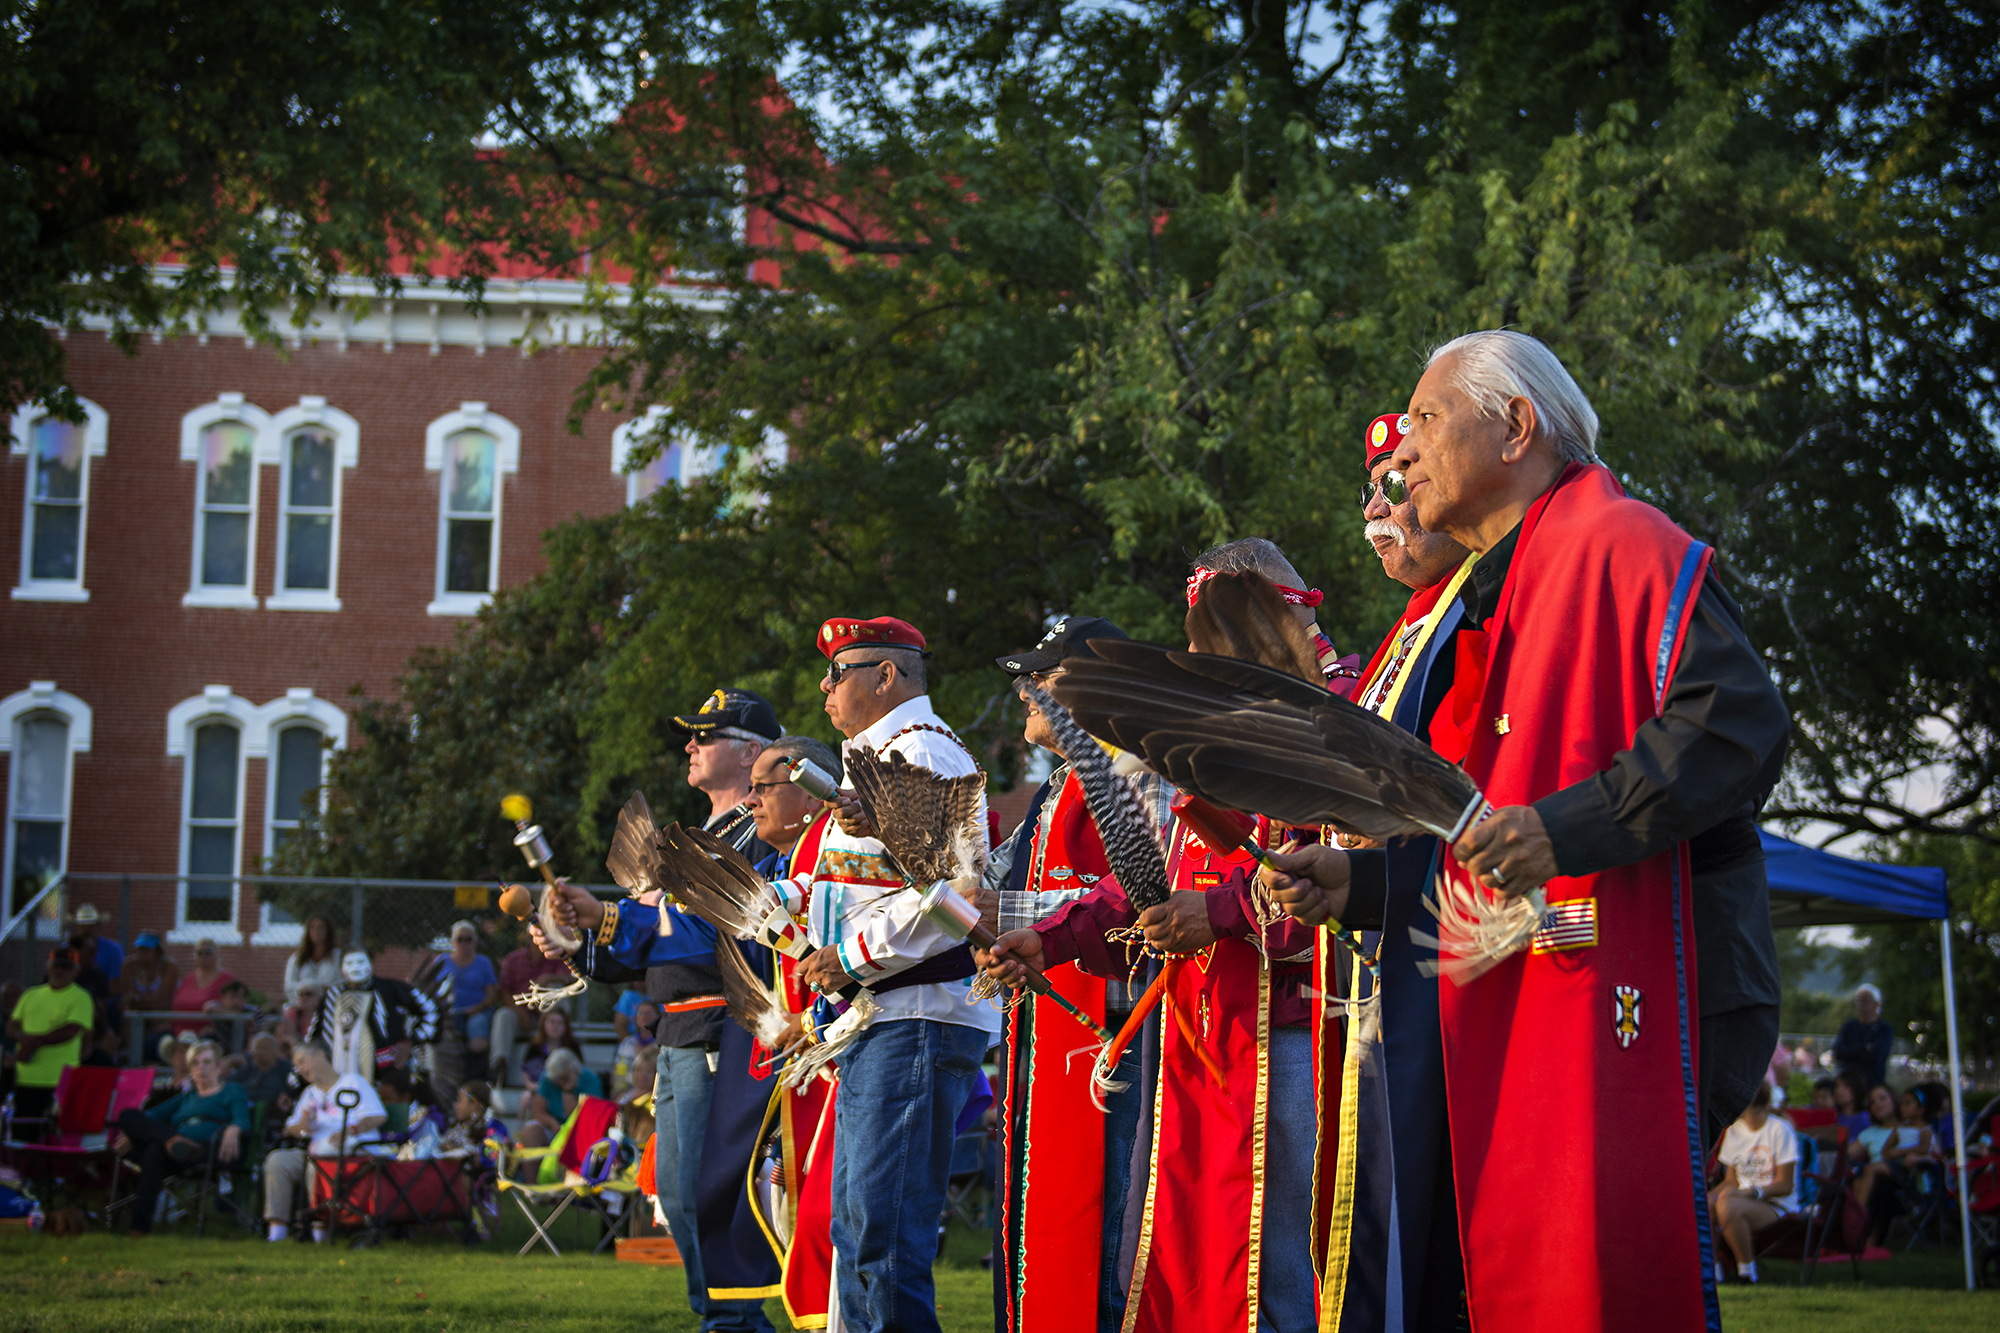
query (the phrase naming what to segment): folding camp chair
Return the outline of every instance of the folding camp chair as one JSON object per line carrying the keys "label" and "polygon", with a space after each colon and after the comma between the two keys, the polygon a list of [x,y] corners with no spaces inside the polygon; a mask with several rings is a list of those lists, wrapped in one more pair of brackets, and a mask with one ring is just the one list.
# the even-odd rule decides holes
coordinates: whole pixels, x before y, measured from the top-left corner
{"label": "folding camp chair", "polygon": [[[534,1231],[517,1254],[524,1256],[539,1242],[557,1256],[561,1254],[548,1229],[574,1204],[598,1216],[604,1229],[592,1253],[601,1252],[614,1236],[617,1220],[638,1188],[636,1162],[607,1174],[603,1180],[594,1181],[583,1172],[588,1157],[606,1138],[618,1115],[616,1103],[584,1094],[552,1143],[546,1148],[526,1148],[492,1139],[487,1146],[501,1157],[495,1184],[502,1195],[512,1197]],[[533,1164],[536,1178],[529,1183],[515,1178],[517,1170]]]}
{"label": "folding camp chair", "polygon": [[[78,1065],[61,1070],[52,1115],[41,1120],[15,1120],[10,1127],[36,1131],[23,1138],[0,1142],[0,1160],[20,1173],[25,1184],[40,1184],[43,1206],[52,1211],[65,1200],[83,1207],[86,1197],[102,1189],[108,1200],[116,1197],[119,1161],[108,1145],[116,1132],[116,1120],[125,1110],[140,1107],[151,1090],[152,1071]],[[86,1213],[106,1221],[109,1207],[93,1212],[85,1206]]]}
{"label": "folding camp chair", "polygon": [[976,1232],[988,1227],[996,1173],[997,1131],[981,1127],[955,1137],[947,1182],[944,1218],[957,1216]]}

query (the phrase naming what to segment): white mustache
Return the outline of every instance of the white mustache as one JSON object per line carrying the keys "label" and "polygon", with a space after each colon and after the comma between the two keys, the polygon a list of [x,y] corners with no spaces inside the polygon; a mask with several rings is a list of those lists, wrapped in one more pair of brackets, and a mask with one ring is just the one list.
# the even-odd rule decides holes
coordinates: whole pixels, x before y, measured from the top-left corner
{"label": "white mustache", "polygon": [[1407,547],[1409,538],[1404,529],[1390,517],[1368,521],[1365,527],[1365,537],[1372,543],[1377,537],[1392,537],[1398,546]]}

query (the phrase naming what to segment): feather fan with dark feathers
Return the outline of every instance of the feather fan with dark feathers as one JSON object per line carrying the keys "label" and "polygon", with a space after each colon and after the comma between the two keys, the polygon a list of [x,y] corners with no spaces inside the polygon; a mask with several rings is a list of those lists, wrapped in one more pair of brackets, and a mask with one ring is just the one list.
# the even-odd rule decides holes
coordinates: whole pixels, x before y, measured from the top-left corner
{"label": "feather fan with dark feathers", "polygon": [[1254,571],[1218,573],[1203,581],[1184,621],[1188,640],[1196,652],[1252,661],[1309,680],[1318,679],[1320,669],[1316,647],[1292,609],[1271,581]]}
{"label": "feather fan with dark feathers", "polygon": [[981,807],[985,779],[977,772],[949,779],[892,751],[885,758],[872,749],[860,748],[848,754],[844,772],[878,837],[912,885],[982,876],[987,860],[987,831]]}
{"label": "feather fan with dark feathers", "polygon": [[1448,835],[1483,803],[1478,789],[1466,773],[1393,724],[1328,692],[1323,686],[1250,661],[1126,641],[1090,641],[1099,657],[1069,657],[1051,689],[1086,732],[1136,753],[1171,782],[1221,805],[1264,815],[1297,827],[1324,824],[1378,840],[1417,833]]}
{"label": "feather fan with dark feathers", "polygon": [[775,1049],[789,1021],[789,1015],[773,989],[754,969],[735,940],[724,934],[717,939],[715,954],[730,1018],[767,1048]]}
{"label": "feather fan with dark feathers", "polygon": [[712,834],[670,823],[657,839],[661,884],[689,909],[715,926],[720,933],[738,938],[754,938],[778,902],[776,895],[736,850]]}
{"label": "feather fan with dark feathers", "polygon": [[1077,777],[1111,869],[1131,904],[1140,911],[1167,902],[1170,886],[1154,823],[1130,783],[1115,770],[1110,756],[1053,697],[1030,683],[1025,686],[1027,697],[1044,716]]}
{"label": "feather fan with dark feathers", "polygon": [[643,793],[634,790],[618,817],[606,864],[614,882],[635,895],[664,886],[659,878],[660,856],[658,845],[660,834]]}

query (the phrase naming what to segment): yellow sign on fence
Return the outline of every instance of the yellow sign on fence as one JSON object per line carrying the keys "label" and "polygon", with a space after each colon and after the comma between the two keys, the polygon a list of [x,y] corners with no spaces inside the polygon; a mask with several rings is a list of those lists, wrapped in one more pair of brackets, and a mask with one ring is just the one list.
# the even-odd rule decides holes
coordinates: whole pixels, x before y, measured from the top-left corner
{"label": "yellow sign on fence", "polygon": [[491,891],[488,887],[473,885],[460,885],[455,888],[455,907],[460,909],[475,910],[484,910],[491,905]]}

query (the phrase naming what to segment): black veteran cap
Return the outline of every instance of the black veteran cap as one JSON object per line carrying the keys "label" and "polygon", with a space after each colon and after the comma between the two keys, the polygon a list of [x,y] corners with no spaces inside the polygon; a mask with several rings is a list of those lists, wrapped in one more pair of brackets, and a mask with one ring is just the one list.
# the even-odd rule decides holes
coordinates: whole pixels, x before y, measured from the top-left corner
{"label": "black veteran cap", "polygon": [[716,734],[729,738],[774,741],[785,734],[772,705],[760,695],[740,689],[716,689],[695,714],[674,716],[671,721],[679,730],[697,736]]}
{"label": "black veteran cap", "polygon": [[1064,617],[1056,622],[1034,648],[995,659],[998,666],[1015,676],[1047,672],[1057,667],[1066,656],[1097,656],[1088,646],[1089,639],[1125,639],[1130,637],[1108,620],[1091,617]]}

